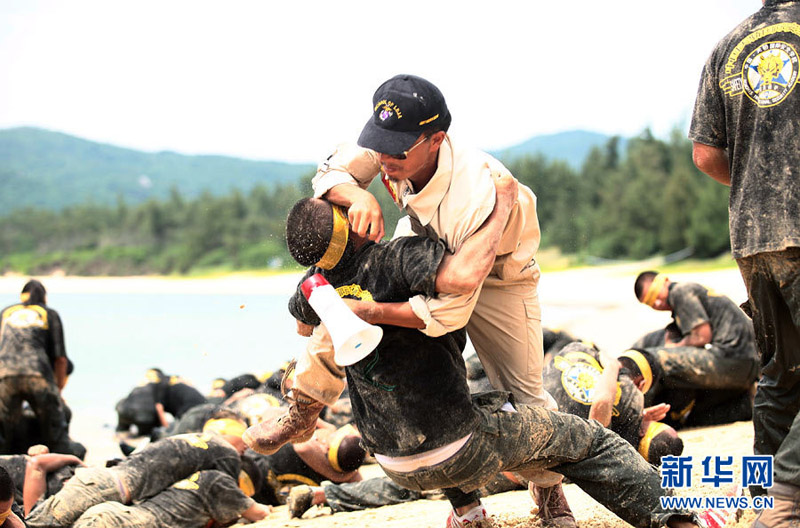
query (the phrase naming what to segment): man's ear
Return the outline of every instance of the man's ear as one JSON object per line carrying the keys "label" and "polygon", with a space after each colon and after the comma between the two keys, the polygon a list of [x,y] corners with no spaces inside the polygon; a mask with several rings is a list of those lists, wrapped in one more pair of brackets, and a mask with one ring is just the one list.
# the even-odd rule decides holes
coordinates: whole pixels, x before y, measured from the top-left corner
{"label": "man's ear", "polygon": [[441,145],[444,140],[447,134],[443,131],[437,131],[437,132],[431,135],[431,139],[430,140],[433,146],[433,147],[437,148]]}

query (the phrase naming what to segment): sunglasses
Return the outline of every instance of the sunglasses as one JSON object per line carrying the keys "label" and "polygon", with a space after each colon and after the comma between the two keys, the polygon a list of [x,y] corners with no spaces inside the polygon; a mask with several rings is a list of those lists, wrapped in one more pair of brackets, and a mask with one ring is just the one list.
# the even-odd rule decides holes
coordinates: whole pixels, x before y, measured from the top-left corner
{"label": "sunglasses", "polygon": [[420,141],[411,146],[408,150],[404,151],[401,153],[396,155],[386,154],[385,155],[391,158],[398,160],[405,160],[410,152],[423,143],[428,140],[432,136],[426,136]]}

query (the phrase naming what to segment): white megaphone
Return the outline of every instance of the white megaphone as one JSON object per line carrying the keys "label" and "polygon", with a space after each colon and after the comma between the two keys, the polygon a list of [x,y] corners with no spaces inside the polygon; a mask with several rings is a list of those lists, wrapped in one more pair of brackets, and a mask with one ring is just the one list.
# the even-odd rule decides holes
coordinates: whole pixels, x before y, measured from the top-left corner
{"label": "white megaphone", "polygon": [[301,290],[311,306],[318,315],[330,334],[334,348],[334,361],[341,366],[348,366],[356,363],[371,353],[382,339],[383,332],[381,328],[370,324],[364,321],[352,312],[333,287],[321,274],[316,273],[304,281],[301,286]]}

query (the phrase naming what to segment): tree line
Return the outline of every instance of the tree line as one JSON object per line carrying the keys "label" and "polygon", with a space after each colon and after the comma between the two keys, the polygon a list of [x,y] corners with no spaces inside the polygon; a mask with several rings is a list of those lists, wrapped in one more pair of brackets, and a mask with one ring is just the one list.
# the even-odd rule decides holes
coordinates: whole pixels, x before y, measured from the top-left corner
{"label": "tree line", "polygon": [[[228,271],[294,267],[284,243],[285,218],[290,207],[300,198],[311,194],[310,174],[292,184],[253,187],[247,194],[237,190],[221,197],[206,193],[188,200],[173,188],[169,197],[132,205],[119,198],[115,207],[86,203],[56,211],[31,207],[19,209],[0,217],[0,272],[13,271],[28,274],[49,273],[56,269],[80,275],[186,274],[213,270]],[[655,138],[648,130],[627,142],[625,152],[620,152],[619,138],[612,138],[604,147],[593,149],[579,171],[564,162],[547,160],[544,156],[525,157],[506,163],[513,175],[536,192],[538,214],[542,230],[542,247],[558,247],[563,253],[612,259],[636,259],[688,249],[700,258],[717,256],[729,249],[727,214],[727,189],[699,172],[691,161],[691,144],[676,130],[667,141]],[[377,180],[370,189],[381,202],[389,234],[401,214]]]}

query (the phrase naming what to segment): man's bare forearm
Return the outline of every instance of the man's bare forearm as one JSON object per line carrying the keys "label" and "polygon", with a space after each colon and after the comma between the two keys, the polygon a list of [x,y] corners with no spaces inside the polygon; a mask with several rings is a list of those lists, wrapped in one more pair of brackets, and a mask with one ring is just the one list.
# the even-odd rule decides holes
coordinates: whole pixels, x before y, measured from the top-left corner
{"label": "man's bare forearm", "polygon": [[720,183],[729,186],[731,185],[731,179],[729,161],[727,153],[724,149],[694,142],[693,147],[693,161],[696,167],[701,171]]}
{"label": "man's bare forearm", "polygon": [[510,198],[499,199],[494,209],[481,227],[461,245],[454,254],[446,253],[439,266],[437,273],[435,287],[437,292],[463,295],[471,293],[483,282],[490,272],[495,260],[498,247],[515,200]]}
{"label": "man's bare forearm", "polygon": [[371,324],[383,324],[416,329],[424,328],[425,324],[413,311],[409,302],[380,302],[358,301],[346,299],[346,302],[353,312],[363,320]]}
{"label": "man's bare forearm", "polygon": [[352,204],[360,198],[363,198],[363,193],[369,193],[367,190],[361,189],[358,185],[345,183],[340,183],[327,191],[323,196],[324,199],[332,203],[349,208]]}

